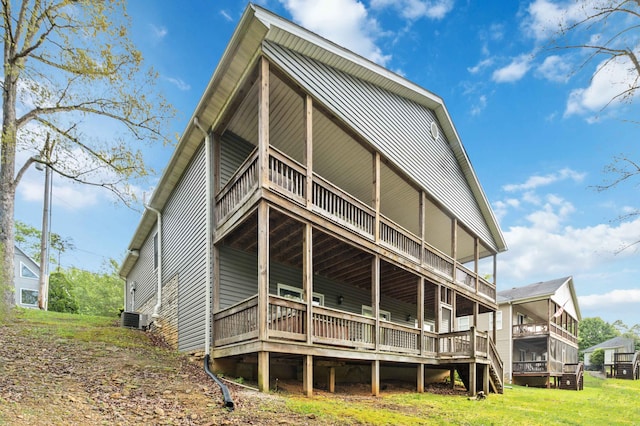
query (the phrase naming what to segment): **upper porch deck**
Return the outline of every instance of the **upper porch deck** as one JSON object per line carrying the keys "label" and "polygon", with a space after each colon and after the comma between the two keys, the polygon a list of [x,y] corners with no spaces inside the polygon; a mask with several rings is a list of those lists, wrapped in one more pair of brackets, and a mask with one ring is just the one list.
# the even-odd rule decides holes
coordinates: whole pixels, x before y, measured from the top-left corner
{"label": "upper porch deck", "polygon": [[222,231],[228,226],[234,213],[241,209],[246,209],[245,205],[258,190],[262,189],[295,205],[303,208],[318,220],[326,220],[369,242],[374,244],[416,266],[420,267],[424,272],[433,274],[459,286],[466,291],[490,303],[495,303],[496,286],[482,277],[477,271],[473,271],[431,245],[426,241],[344,191],[315,173],[309,173],[306,167],[269,145],[265,177],[260,176],[259,154],[256,148],[221,189],[215,199],[217,228]]}

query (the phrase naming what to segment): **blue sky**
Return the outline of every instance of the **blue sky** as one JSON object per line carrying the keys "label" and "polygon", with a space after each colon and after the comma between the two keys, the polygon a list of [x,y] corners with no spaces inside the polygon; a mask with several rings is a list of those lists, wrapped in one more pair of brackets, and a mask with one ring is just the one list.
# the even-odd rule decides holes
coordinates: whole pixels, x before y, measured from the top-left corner
{"label": "blue sky", "polygon": [[[581,67],[586,54],[573,50],[550,51],[545,49],[559,18],[570,20],[577,15],[574,2],[534,1],[485,2],[453,0],[264,0],[257,3],[400,74],[443,98],[481,183],[501,225],[509,250],[498,257],[498,290],[571,275],[575,282],[583,317],[599,316],[609,322],[622,319],[627,325],[640,324],[640,245],[620,250],[640,238],[640,218],[616,219],[638,209],[639,179],[600,193],[593,188],[613,178],[603,170],[618,155],[640,159],[638,105],[614,103],[602,110],[624,78],[624,64],[614,65],[597,74],[598,58]],[[247,4],[233,0],[179,2],[164,0],[138,0],[128,5],[132,21],[132,37],[146,59],[159,73],[159,88],[179,112],[170,129],[179,135],[184,129]],[[52,230],[73,240],[78,249],[62,255],[62,264],[98,271],[110,257],[121,261],[140,218],[140,213],[118,205],[107,191],[73,185],[55,177]],[[43,174],[31,169],[18,188],[16,218],[39,228],[41,221]],[[145,148],[148,163],[161,172],[172,153],[171,147]],[[138,191],[152,193],[158,175]]]}

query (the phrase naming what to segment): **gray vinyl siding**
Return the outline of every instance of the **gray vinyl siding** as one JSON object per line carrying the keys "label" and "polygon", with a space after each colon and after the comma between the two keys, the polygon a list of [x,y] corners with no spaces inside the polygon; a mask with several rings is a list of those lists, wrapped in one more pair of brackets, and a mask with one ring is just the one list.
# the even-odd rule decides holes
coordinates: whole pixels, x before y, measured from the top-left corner
{"label": "gray vinyl siding", "polygon": [[[220,309],[225,309],[245,299],[257,295],[257,255],[233,249],[222,245],[219,250],[220,268]],[[363,305],[371,305],[370,291],[361,289],[315,275],[313,285],[313,291],[324,295],[325,306],[361,315]],[[269,294],[277,294],[277,283],[284,284],[295,287],[302,288],[302,270],[272,262],[269,266]],[[380,308],[391,312],[391,318],[392,322],[414,325],[414,320],[416,316],[416,306],[393,299],[384,297],[381,301]],[[345,300],[339,306],[338,298],[341,294]],[[406,315],[411,315],[412,320],[406,321]]]}
{"label": "gray vinyl siding", "polygon": [[204,348],[206,281],[206,214],[205,155],[204,144],[201,144],[169,199],[163,211],[163,238],[162,242],[163,256],[163,285],[168,282],[177,275],[179,279],[178,296],[178,350],[185,351]]}
{"label": "gray vinyl siding", "polygon": [[221,158],[220,165],[220,189],[225,185],[253,150],[255,146],[236,135],[234,135],[229,132],[226,132],[221,139],[220,154]]}
{"label": "gray vinyl siding", "polygon": [[[325,64],[265,40],[263,47],[265,54],[275,63],[348,125],[361,135],[394,164],[414,179],[437,201],[448,208],[467,226],[496,251],[497,246],[459,162],[467,159],[458,159],[446,139],[433,111],[422,105],[330,67]],[[440,130],[437,138],[431,137],[430,128],[434,121]]]}
{"label": "gray vinyl siding", "polygon": [[[33,307],[37,306],[37,301],[34,305],[28,304],[22,304],[22,289],[39,293],[39,280],[40,272],[39,265],[35,262],[16,246],[15,248],[14,261],[14,280],[15,288],[14,299],[17,306],[28,307]],[[22,266],[21,263],[38,276],[34,278],[22,276],[21,270]]]}
{"label": "gray vinyl siding", "polygon": [[[134,299],[133,311],[138,311],[151,297],[155,297],[157,290],[157,274],[154,268],[154,255],[153,238],[156,233],[156,224],[153,228],[139,251],[139,256],[131,271],[127,277],[127,289],[131,288],[135,281],[136,289]],[[126,298],[126,309],[131,311],[131,293],[127,290]],[[149,315],[152,312],[142,312]]]}

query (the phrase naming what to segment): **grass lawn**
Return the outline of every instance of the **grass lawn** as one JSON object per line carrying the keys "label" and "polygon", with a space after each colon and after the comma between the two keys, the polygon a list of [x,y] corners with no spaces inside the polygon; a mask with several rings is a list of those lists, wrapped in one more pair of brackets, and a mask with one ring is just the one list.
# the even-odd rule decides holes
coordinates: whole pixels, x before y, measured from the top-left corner
{"label": "grass lawn", "polygon": [[460,396],[409,393],[383,394],[380,398],[357,401],[351,401],[347,404],[337,404],[333,397],[312,398],[291,397],[287,403],[288,407],[295,411],[332,419],[343,424],[392,425],[442,425],[446,424],[465,425],[640,425],[640,381],[612,379],[599,379],[586,374],[584,391],[575,391],[552,389],[544,389],[514,386],[502,395],[490,394],[486,400],[473,400]]}
{"label": "grass lawn", "polygon": [[311,399],[295,393],[277,392],[269,396],[231,386],[237,409],[232,414],[221,408],[219,391],[202,371],[201,364],[194,365],[176,352],[152,345],[148,333],[118,327],[116,319],[19,309],[13,321],[0,325],[0,425],[65,424],[211,424],[302,425],[464,425],[640,425],[640,380],[599,379],[586,374],[584,391],[533,388],[514,386],[501,395],[490,394],[486,400],[470,400],[466,396],[384,391],[380,397],[320,392]]}

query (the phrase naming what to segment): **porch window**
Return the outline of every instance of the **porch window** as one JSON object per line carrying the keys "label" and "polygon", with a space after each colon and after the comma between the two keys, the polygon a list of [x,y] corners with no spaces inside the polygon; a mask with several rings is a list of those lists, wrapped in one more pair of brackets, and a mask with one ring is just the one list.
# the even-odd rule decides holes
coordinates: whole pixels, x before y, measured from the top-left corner
{"label": "porch window", "polygon": [[[379,309],[379,318],[382,320],[386,321],[390,321],[391,319],[391,314],[390,312],[385,310]],[[362,315],[369,317],[373,317],[373,310],[371,306],[363,305],[362,306]]]}
{"label": "porch window", "polygon": [[[501,330],[503,326],[502,325],[502,311],[498,311],[494,314],[496,314],[496,330]],[[493,317],[494,313],[490,311],[489,316],[489,331],[493,331]]]}
{"label": "porch window", "polygon": [[[303,296],[303,289],[295,287],[284,284],[278,283],[277,288],[278,296],[298,301],[304,301]],[[312,302],[314,306],[324,306],[324,295],[320,293],[314,292],[312,298]]]}
{"label": "porch window", "polygon": [[459,317],[458,320],[458,331],[466,331],[470,329],[470,318],[469,316],[465,316],[463,317]]}
{"label": "porch window", "polygon": [[25,264],[21,262],[20,263],[20,276],[24,278],[28,278],[35,279],[39,278],[37,274],[33,271]]}
{"label": "porch window", "polygon": [[517,324],[520,325],[525,324],[525,320],[526,316],[524,314],[518,313],[517,314]]}

